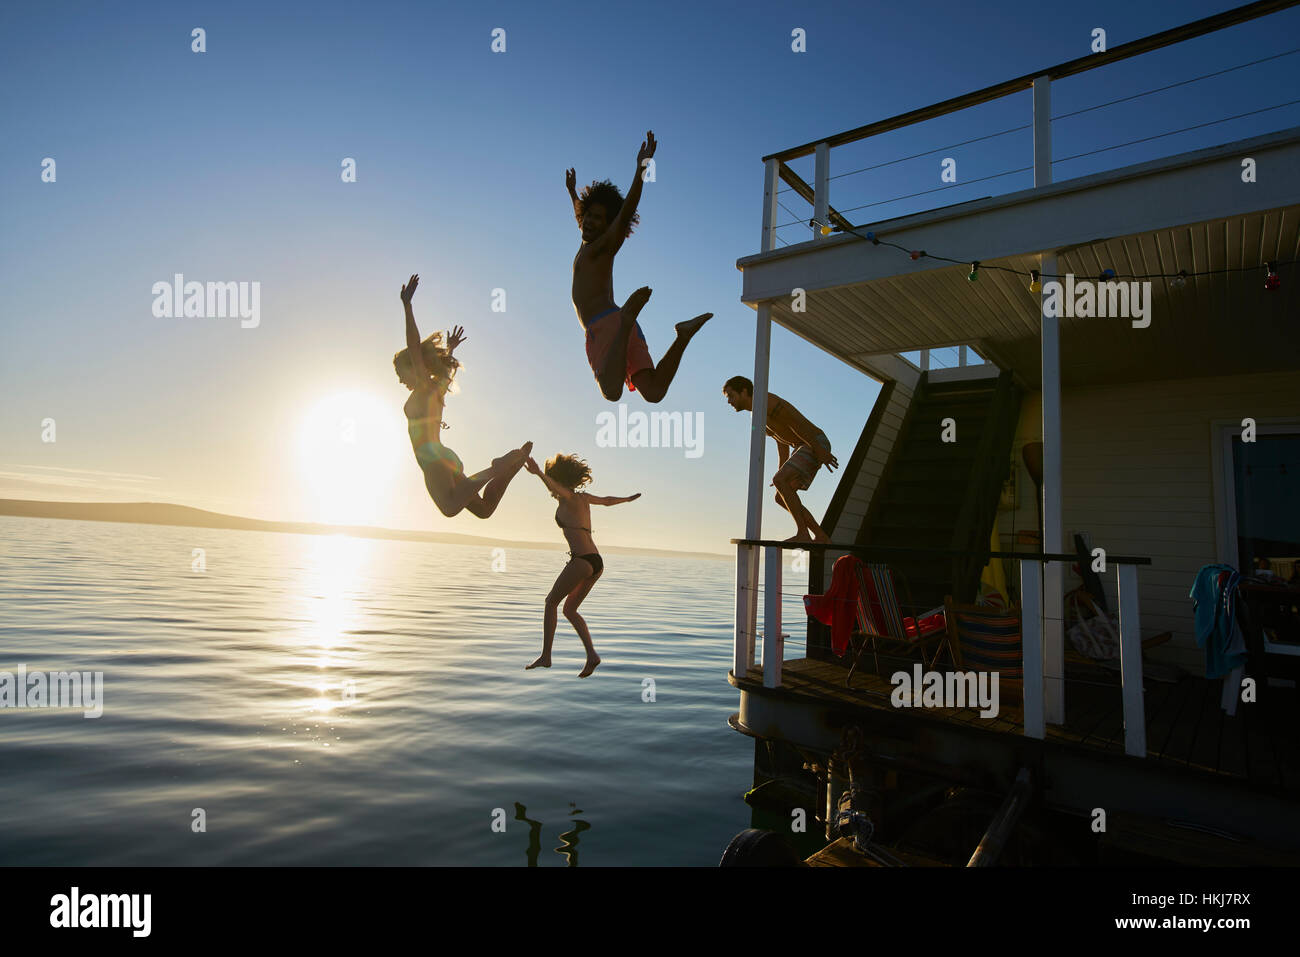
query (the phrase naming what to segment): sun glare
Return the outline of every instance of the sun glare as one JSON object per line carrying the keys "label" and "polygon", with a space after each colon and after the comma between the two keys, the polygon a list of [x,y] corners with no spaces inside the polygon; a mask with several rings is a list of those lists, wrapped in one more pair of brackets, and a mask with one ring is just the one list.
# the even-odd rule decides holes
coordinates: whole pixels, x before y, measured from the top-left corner
{"label": "sun glare", "polygon": [[408,439],[402,427],[400,410],[370,393],[354,391],[334,394],[318,400],[305,415],[299,430],[298,455],[304,510],[311,520],[332,524],[370,524],[379,520],[383,504],[391,498],[392,484],[401,458],[410,456]]}

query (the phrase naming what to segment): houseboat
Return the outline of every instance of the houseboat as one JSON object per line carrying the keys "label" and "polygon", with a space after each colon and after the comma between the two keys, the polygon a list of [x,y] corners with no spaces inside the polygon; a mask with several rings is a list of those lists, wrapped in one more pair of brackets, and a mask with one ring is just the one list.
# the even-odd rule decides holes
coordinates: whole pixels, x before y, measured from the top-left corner
{"label": "houseboat", "polygon": [[[753,830],[736,837],[723,863],[904,864],[1300,864],[1300,574],[1300,126],[1072,178],[1054,179],[1052,89],[1061,80],[1280,13],[1294,2],[1257,3],[765,157],[760,250],[739,260],[745,302],[757,312],[752,406],[766,409],[773,322],[881,384],[822,522],[832,545],[798,544],[764,538],[760,515],[768,481],[763,418],[752,421],[746,529],[736,545],[735,657],[728,679],[741,698],[730,727],[754,740]],[[877,135],[1016,95],[1025,100],[1032,137],[1032,188],[873,222],[856,222],[835,204],[836,152]],[[791,559],[802,559],[796,590],[850,604],[849,645],[842,658],[832,650],[837,631],[809,618],[805,648],[787,647],[781,597]],[[953,675],[987,677],[1002,676],[998,708],[952,699]],[[1227,646],[1200,630],[1190,593],[1201,575],[1220,611]],[[781,213],[798,203],[808,232],[795,243],[777,244]],[[933,702],[904,687],[937,673]],[[982,657],[981,621],[1001,643]],[[811,157],[811,185],[793,169]]]}

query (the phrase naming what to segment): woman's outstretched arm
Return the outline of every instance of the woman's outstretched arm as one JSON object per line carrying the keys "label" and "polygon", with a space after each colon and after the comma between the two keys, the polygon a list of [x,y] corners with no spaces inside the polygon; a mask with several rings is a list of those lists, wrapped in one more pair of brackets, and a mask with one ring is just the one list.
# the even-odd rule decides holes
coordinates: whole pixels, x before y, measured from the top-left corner
{"label": "woman's outstretched arm", "polygon": [[584,493],[586,500],[591,504],[610,506],[633,501],[639,498],[642,493],[636,493],[630,496],[625,497],[603,496],[597,496]]}
{"label": "woman's outstretched arm", "polygon": [[401,299],[404,305],[406,338],[407,346],[413,369],[418,379],[423,382],[429,378],[429,374],[424,364],[420,337],[413,314],[411,301],[418,285],[419,279],[418,274],[413,274],[401,290]]}
{"label": "woman's outstretched arm", "polygon": [[524,463],[527,471],[538,476],[553,494],[561,498],[568,498],[575,494],[572,490],[565,487],[544,473],[533,458],[529,456]]}

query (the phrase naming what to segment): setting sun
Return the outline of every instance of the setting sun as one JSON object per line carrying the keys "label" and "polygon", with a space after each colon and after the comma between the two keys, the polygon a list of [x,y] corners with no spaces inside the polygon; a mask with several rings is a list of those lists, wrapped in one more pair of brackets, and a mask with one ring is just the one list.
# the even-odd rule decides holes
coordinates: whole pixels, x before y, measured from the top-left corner
{"label": "setting sun", "polygon": [[356,391],[337,393],[317,400],[303,418],[298,434],[298,457],[304,511],[315,521],[336,524],[363,524],[376,522],[401,459],[410,455],[408,439],[402,428],[400,413],[371,393]]}

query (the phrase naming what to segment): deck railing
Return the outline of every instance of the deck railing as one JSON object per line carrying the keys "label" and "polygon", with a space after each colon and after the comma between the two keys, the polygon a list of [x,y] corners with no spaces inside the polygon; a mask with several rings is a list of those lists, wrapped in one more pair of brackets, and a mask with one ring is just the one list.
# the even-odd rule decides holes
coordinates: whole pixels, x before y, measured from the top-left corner
{"label": "deck railing", "polygon": [[[1196,21],[956,97],[765,156],[765,179],[760,250],[767,253],[777,247],[778,182],[783,182],[811,207],[811,218],[807,220],[813,241],[826,238],[822,227],[841,231],[854,225],[830,203],[831,150],[840,147],[1003,98],[1027,90],[1032,90],[1032,165],[1022,171],[1032,170],[1035,188],[1052,182],[1051,117],[1051,83],[1236,25],[1296,6],[1297,0],[1260,0]],[[814,156],[814,181],[811,186],[789,167],[788,162],[809,156]]]}
{"label": "deck railing", "polygon": [[[1043,568],[1049,564],[1062,563],[1066,567],[1081,560],[1078,554],[986,551],[804,543],[755,539],[732,539],[737,548],[737,585],[735,610],[733,675],[741,678],[754,669],[758,638],[758,590],[749,586],[748,566],[762,555],[764,572],[761,674],[764,688],[781,688],[784,641],[782,615],[783,552],[796,549],[853,554],[867,562],[889,563],[910,560],[943,558],[986,562],[992,558],[1016,560],[1019,564],[1023,671],[1023,724],[1025,736],[1042,739],[1045,735],[1044,695],[1048,684],[1053,682],[1064,697],[1064,649],[1044,646],[1044,618],[1064,619],[1064,609],[1045,609],[1042,600]],[[1151,564],[1151,558],[1107,555],[1104,563],[1115,568],[1120,639],[1120,664],[1126,753],[1145,757],[1146,747],[1142,654],[1137,567]]]}

